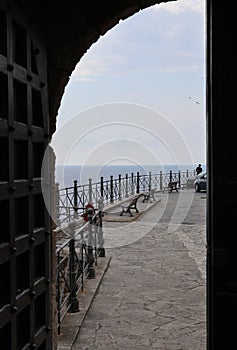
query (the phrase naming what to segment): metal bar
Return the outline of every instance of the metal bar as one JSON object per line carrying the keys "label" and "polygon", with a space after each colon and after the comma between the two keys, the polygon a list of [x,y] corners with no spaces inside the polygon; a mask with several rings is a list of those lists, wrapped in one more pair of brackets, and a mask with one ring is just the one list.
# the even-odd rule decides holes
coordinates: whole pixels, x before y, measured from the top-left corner
{"label": "metal bar", "polygon": [[76,283],[76,273],[75,254],[75,224],[76,223],[73,222],[69,223],[69,229],[71,237],[71,239],[69,243],[70,255],[70,271],[69,275],[70,281],[70,294],[69,303],[70,305],[69,312],[73,313],[79,311],[79,302],[78,297],[76,292],[77,292],[78,287]]}
{"label": "metal bar", "polygon": [[113,177],[111,174],[110,179],[110,202],[113,203],[114,203],[114,199],[113,184]]}
{"label": "metal bar", "polygon": [[125,196],[127,199],[128,195],[128,174],[126,174],[125,187]]}
{"label": "metal bar", "polygon": [[78,193],[77,180],[74,180],[74,191],[73,195],[74,205],[73,207],[74,211],[74,219],[77,219],[78,217]]}
{"label": "metal bar", "polygon": [[89,203],[92,203],[92,180],[90,177],[89,182],[89,192],[88,190],[89,198],[88,196],[89,200]]}
{"label": "metal bar", "polygon": [[136,186],[136,193],[140,193],[140,189],[139,178],[139,172],[137,172]]}
{"label": "metal bar", "polygon": [[134,192],[134,173],[131,173],[131,193],[133,196]]}
{"label": "metal bar", "polygon": [[122,200],[121,189],[121,174],[119,174],[119,186],[118,199],[121,200]]}
{"label": "metal bar", "polygon": [[89,229],[88,234],[88,245],[87,249],[88,253],[88,260],[89,264],[88,269],[88,274],[87,278],[90,279],[94,279],[95,277],[94,263],[93,248],[93,238],[92,233],[93,215],[93,210],[92,208],[88,208],[87,210],[89,226],[88,229]]}

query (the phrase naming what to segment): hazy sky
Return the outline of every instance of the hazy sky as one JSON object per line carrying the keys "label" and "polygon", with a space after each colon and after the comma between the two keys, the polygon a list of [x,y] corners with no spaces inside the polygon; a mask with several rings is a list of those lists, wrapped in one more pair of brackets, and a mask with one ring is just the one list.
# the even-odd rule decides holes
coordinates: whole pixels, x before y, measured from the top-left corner
{"label": "hazy sky", "polygon": [[58,164],[132,164],[189,164],[206,163],[205,71],[205,17],[204,0],[179,0],[178,1],[154,6],[142,11],[123,21],[94,43],[78,64],[65,91],[57,119],[57,130],[52,141]]}

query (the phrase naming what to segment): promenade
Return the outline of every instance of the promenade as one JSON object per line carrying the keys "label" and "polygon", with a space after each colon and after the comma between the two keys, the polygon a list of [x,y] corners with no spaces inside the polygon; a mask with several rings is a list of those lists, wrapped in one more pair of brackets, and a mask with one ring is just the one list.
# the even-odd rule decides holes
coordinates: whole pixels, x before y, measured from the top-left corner
{"label": "promenade", "polygon": [[[117,349],[144,350],[148,349],[169,350],[206,350],[206,344],[206,202],[206,193],[196,193],[192,190],[183,189],[176,193],[158,193],[155,203],[139,203],[138,207],[143,212],[136,220],[124,221],[106,221],[106,216],[103,224],[105,241],[106,257],[107,261],[98,268],[97,287],[91,295],[87,291],[87,297],[91,298],[90,305],[84,314],[83,322],[78,325],[76,315],[71,314],[71,326],[78,330],[73,340],[59,342],[59,349],[69,349],[108,350]],[[115,214],[119,209],[115,207],[109,210]],[[61,338],[67,335],[65,330]],[[93,281],[89,280],[88,285]]]}

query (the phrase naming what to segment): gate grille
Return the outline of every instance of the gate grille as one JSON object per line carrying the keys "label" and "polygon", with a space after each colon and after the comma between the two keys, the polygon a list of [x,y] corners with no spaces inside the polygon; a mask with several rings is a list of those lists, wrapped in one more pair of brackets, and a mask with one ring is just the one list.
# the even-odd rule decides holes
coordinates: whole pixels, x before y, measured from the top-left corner
{"label": "gate grille", "polygon": [[21,14],[17,5],[7,7],[7,2],[1,1],[0,8],[0,172],[0,207],[1,217],[0,240],[0,334],[1,348],[6,350],[31,349],[51,349],[51,313],[50,309],[51,271],[51,223],[43,201],[41,186],[41,165],[44,155],[44,151],[48,144],[48,109],[46,52],[44,42],[38,34],[30,26],[30,21]]}

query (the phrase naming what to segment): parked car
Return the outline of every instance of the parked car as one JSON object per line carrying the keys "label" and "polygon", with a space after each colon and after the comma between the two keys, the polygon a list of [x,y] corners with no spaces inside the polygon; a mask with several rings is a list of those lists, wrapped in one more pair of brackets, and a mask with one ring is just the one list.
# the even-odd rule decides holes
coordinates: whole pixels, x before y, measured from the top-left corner
{"label": "parked car", "polygon": [[200,173],[196,179],[195,179],[194,183],[194,187],[196,192],[205,191],[207,190],[207,174],[205,170],[204,172]]}
{"label": "parked car", "polygon": [[187,178],[186,184],[186,188],[190,189],[194,189],[195,188],[194,184],[195,180],[199,178],[200,176],[205,175],[203,174],[207,172],[206,171],[202,171],[200,174],[192,175]]}

